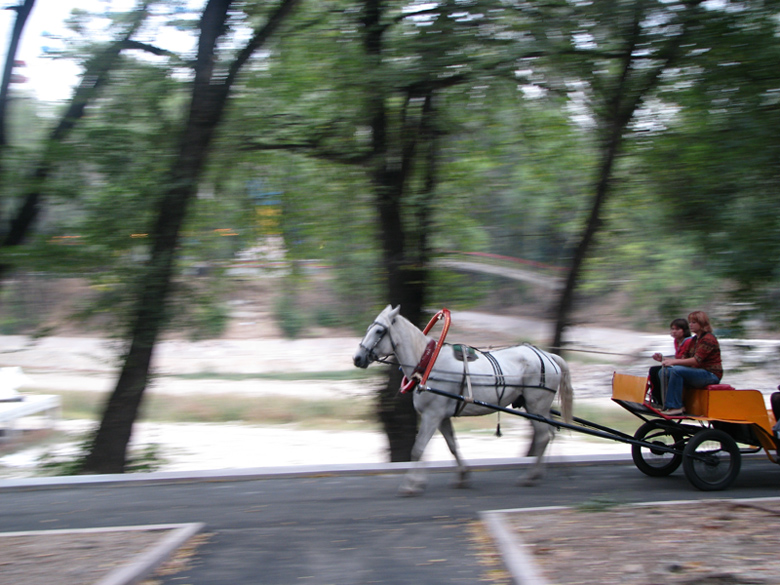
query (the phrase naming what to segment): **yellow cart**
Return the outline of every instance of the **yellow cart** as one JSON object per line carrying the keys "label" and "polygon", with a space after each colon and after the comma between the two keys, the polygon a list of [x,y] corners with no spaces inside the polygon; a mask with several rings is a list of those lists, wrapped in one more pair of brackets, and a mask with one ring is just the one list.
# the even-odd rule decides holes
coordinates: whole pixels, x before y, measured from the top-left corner
{"label": "yellow cart", "polygon": [[762,393],[757,390],[742,390],[723,383],[700,389],[685,389],[684,394],[685,415],[679,416],[666,416],[649,399],[647,377],[614,373],[612,384],[612,400],[644,421],[634,435],[632,446],[632,457],[637,468],[647,475],[657,477],[670,475],[682,464],[686,478],[697,488],[707,491],[727,489],[739,474],[742,454],[764,451],[772,462],[778,463],[778,442],[771,430],[776,421],[773,412],[767,408]]}

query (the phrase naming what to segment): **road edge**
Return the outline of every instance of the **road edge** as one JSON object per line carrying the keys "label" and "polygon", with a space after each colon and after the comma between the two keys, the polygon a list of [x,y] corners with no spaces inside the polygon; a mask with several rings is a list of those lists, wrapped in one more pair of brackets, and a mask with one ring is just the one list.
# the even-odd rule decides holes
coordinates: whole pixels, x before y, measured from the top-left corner
{"label": "road edge", "polygon": [[[0,479],[0,491],[54,489],[71,486],[126,484],[146,485],[166,483],[181,483],[231,481],[248,481],[260,479],[287,479],[301,477],[400,474],[405,473],[416,464],[407,462],[395,463],[347,464],[335,464],[211,470],[122,474],[60,476]],[[631,461],[631,454],[569,455],[553,455],[545,457],[548,467],[576,465],[613,464],[623,464]],[[514,459],[481,459],[468,461],[470,469],[476,472],[499,468],[507,469],[528,467],[536,462],[536,457],[523,457]],[[450,461],[425,462],[425,470],[431,472],[450,472],[456,469],[455,463]]]}

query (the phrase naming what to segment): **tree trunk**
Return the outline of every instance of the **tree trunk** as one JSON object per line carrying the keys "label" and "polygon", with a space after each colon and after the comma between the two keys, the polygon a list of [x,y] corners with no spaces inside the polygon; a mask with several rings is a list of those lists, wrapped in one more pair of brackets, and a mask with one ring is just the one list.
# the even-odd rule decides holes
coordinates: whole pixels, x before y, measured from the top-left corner
{"label": "tree trunk", "polygon": [[569,323],[575,293],[582,267],[601,224],[601,211],[608,196],[610,178],[615,157],[620,147],[622,127],[615,131],[616,136],[609,143],[604,154],[604,159],[601,165],[593,201],[589,217],[568,272],[567,278],[557,306],[554,336],[552,344],[554,352],[559,353],[563,345],[563,334]]}
{"label": "tree trunk", "polygon": [[[376,198],[379,221],[379,231],[388,302],[394,306],[401,305],[404,316],[417,325],[423,326],[425,298],[428,277],[427,266],[429,255],[426,229],[429,225],[430,203],[435,186],[435,165],[436,153],[432,89],[423,93],[407,94],[398,125],[402,130],[396,134],[389,131],[388,118],[390,114],[387,91],[381,79],[375,79],[369,86],[372,94],[368,99],[372,132],[372,185]],[[390,441],[390,460],[409,462],[417,428],[417,415],[412,403],[413,395],[398,393],[402,374],[395,370],[390,372],[386,386],[381,389],[377,406],[378,416]],[[383,3],[379,0],[366,0],[363,5],[364,47],[371,72],[380,71],[383,51]],[[413,209],[408,201],[409,184],[419,143],[429,148],[423,164],[424,173],[423,202]],[[409,112],[414,106],[411,97],[424,98],[424,104],[418,116]],[[414,227],[408,226],[409,219],[413,219]],[[404,218],[405,209],[409,214],[409,218]]]}
{"label": "tree trunk", "polygon": [[605,130],[599,172],[595,186],[595,192],[590,214],[574,256],[566,282],[558,301],[554,335],[552,346],[557,353],[563,345],[563,334],[569,323],[575,294],[582,268],[601,224],[601,211],[609,195],[612,170],[623,143],[623,135],[641,102],[657,85],[663,71],[670,67],[680,57],[680,48],[687,36],[701,0],[694,0],[687,5],[685,13],[681,15],[682,32],[674,37],[670,37],[665,47],[659,54],[662,62],[650,70],[635,66],[635,49],[642,44],[642,23],[645,18],[646,4],[638,2],[635,6],[633,18],[625,49],[622,54],[620,72],[612,95],[604,96],[605,113],[601,123]]}
{"label": "tree trunk", "polygon": [[266,24],[248,43],[226,72],[218,68],[216,50],[219,39],[225,31],[229,10],[233,0],[208,0],[200,22],[200,36],[189,115],[180,142],[178,153],[169,173],[168,187],[159,205],[156,222],[151,232],[152,249],[137,301],[130,346],[116,386],[105,408],[102,420],[82,467],[84,473],[123,473],[125,468],[128,444],[148,380],[154,347],[165,324],[167,303],[175,268],[175,255],[188,206],[196,194],[198,181],[216,128],[223,114],[230,89],[241,66],[272,33],[296,4],[297,0],[283,0]]}
{"label": "tree trunk", "polygon": [[0,150],[7,145],[6,128],[6,121],[9,89],[19,44],[26,22],[35,3],[35,0],[24,0],[24,2],[18,6],[9,9],[13,9],[17,11],[17,17],[15,21],[7,53],[3,71],[2,79],[0,82]]}
{"label": "tree trunk", "polygon": [[[401,304],[404,308],[404,315],[420,327],[424,326],[424,310],[428,278],[427,268],[430,257],[427,238],[430,219],[430,202],[435,190],[438,148],[434,126],[433,97],[429,94],[426,99],[421,126],[421,134],[428,150],[425,159],[425,180],[422,192],[424,196],[416,209],[416,231],[417,259],[414,266],[405,266],[394,281],[398,283],[398,289],[389,289],[390,298],[398,299],[395,304]],[[417,413],[413,407],[413,394],[402,394],[398,392],[403,375],[397,368],[392,368],[390,373],[387,385],[379,395],[379,416],[389,440],[391,461],[410,461],[417,431]]]}
{"label": "tree trunk", "polygon": [[[420,327],[425,326],[424,312],[428,274],[427,266],[429,258],[426,228],[428,227],[430,206],[426,200],[415,209],[415,227],[411,230],[404,225],[402,214],[405,192],[407,188],[409,165],[401,165],[399,170],[387,170],[390,163],[385,160],[384,167],[376,174],[375,187],[377,191],[384,265],[386,272],[388,301],[394,306],[400,305],[405,317]],[[402,375],[395,370],[390,372],[387,385],[381,390],[378,407],[379,416],[389,440],[391,461],[410,461],[417,430],[417,414],[413,405],[413,394],[400,394],[399,389]],[[435,185],[435,147],[430,139],[428,143],[432,155],[425,160],[426,172],[425,195],[432,196]],[[421,126],[433,115],[429,111],[424,111]],[[411,154],[413,149],[406,149]]]}

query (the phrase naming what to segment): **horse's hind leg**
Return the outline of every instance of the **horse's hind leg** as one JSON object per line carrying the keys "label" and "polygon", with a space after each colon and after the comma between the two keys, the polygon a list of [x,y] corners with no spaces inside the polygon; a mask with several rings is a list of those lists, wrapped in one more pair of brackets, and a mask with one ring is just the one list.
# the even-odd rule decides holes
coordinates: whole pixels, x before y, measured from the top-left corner
{"label": "horse's hind leg", "polygon": [[545,472],[543,456],[551,437],[552,432],[548,424],[540,421],[532,420],[533,434],[532,441],[527,454],[528,457],[536,457],[536,461],[526,474],[521,478],[520,485],[531,486],[536,484],[538,480],[542,478]]}
{"label": "horse's hind leg", "polygon": [[439,420],[433,417],[423,414],[421,417],[420,427],[418,431],[412,451],[412,461],[416,463],[407,473],[398,491],[398,495],[407,496],[418,495],[424,491],[426,484],[426,477],[421,459],[424,451],[438,426]]}
{"label": "horse's hind leg", "polygon": [[446,418],[439,424],[439,429],[444,437],[450,451],[456,460],[458,473],[458,478],[455,484],[456,487],[461,488],[469,487],[469,469],[460,456],[451,420],[450,418]]}

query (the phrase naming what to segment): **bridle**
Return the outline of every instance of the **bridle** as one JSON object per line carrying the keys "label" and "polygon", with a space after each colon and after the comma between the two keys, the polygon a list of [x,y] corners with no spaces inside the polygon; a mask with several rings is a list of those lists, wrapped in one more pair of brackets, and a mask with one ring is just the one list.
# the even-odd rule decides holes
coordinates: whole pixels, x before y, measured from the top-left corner
{"label": "bridle", "polygon": [[[364,346],[362,339],[358,346],[366,351],[367,357],[370,363],[383,361],[383,359],[376,355],[374,350],[387,334],[394,352],[396,347],[390,334],[390,326],[386,325],[375,320],[372,324],[370,324],[367,330],[367,334],[375,326],[379,327],[381,331],[376,340],[370,347]],[[395,322],[393,321],[391,325]]]}

